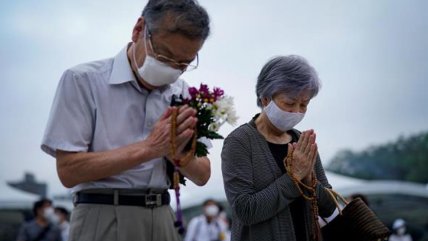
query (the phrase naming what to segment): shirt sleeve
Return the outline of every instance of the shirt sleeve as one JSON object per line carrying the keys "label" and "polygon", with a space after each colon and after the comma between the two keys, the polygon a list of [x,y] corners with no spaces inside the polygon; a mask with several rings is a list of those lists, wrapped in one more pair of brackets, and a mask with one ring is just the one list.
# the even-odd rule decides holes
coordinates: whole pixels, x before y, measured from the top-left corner
{"label": "shirt sleeve", "polygon": [[93,125],[95,113],[94,102],[91,93],[88,79],[83,78],[71,70],[67,70],[61,78],[55,95],[45,133],[42,142],[41,149],[48,154],[55,157],[57,150],[61,150],[73,152],[83,152],[87,151],[91,142],[93,133]]}
{"label": "shirt sleeve", "polygon": [[316,193],[319,211],[319,215],[322,217],[329,217],[334,211],[336,207],[335,203],[325,189],[326,188],[330,188],[331,190],[331,186],[328,181],[323,167],[319,156],[318,154],[316,162],[315,167],[316,174],[318,181],[316,188]]}

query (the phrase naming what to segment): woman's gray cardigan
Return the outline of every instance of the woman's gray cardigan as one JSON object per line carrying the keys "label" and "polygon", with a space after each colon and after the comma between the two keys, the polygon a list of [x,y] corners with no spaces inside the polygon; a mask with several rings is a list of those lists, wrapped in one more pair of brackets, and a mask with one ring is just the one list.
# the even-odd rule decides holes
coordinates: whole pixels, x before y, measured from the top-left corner
{"label": "woman's gray cardigan", "polygon": [[[265,240],[295,241],[294,229],[289,208],[289,204],[301,195],[299,191],[291,179],[287,174],[282,174],[271,152],[265,139],[257,130],[253,121],[241,126],[235,130],[225,139],[222,152],[222,170],[226,195],[232,210],[232,241],[245,240],[261,241]],[[319,215],[323,217],[329,217],[335,209],[335,205],[324,189],[325,187],[331,188],[325,175],[321,162],[318,156],[315,168],[317,178],[319,182],[316,187],[319,211]],[[311,220],[310,203],[306,201],[305,209],[306,235],[309,241],[311,230]]]}

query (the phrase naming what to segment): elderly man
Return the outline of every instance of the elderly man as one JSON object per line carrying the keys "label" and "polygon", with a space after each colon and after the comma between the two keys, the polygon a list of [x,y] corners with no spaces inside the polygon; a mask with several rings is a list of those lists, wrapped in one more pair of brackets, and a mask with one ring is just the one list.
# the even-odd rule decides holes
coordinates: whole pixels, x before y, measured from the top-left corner
{"label": "elderly man", "polygon": [[[198,64],[198,53],[209,34],[209,17],[205,10],[193,0],[150,0],[147,4],[132,30],[132,43],[128,44],[113,58],[82,64],[65,71],[60,81],[53,104],[42,145],[43,150],[56,158],[58,176],[65,187],[72,188],[76,206],[72,214],[69,240],[180,240],[174,225],[174,217],[169,204],[170,198],[167,190],[171,183],[166,170],[171,163],[170,150],[170,119],[173,108],[178,108],[176,139],[178,158],[185,156],[184,148],[194,134],[194,127],[197,121],[195,110],[187,106],[177,107],[170,107],[172,95],[188,95],[188,85],[178,77],[185,71],[196,68]],[[182,159],[180,171],[183,175],[198,185],[204,185],[210,177],[210,160],[206,157]]]}

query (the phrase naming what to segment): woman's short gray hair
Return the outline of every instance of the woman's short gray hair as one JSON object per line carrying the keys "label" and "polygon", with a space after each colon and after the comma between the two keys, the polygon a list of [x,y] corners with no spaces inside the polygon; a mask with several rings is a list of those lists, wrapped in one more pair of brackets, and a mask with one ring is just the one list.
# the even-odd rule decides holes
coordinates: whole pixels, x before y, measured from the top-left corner
{"label": "woman's short gray hair", "polygon": [[317,95],[320,88],[320,82],[317,74],[315,70],[303,57],[295,55],[291,55],[287,56],[279,56],[272,59],[265,64],[259,74],[256,86],[257,106],[262,107],[261,98],[267,98],[271,99],[275,94],[284,93],[291,97],[295,98],[304,91],[308,91],[311,99],[312,98]]}
{"label": "woman's short gray hair", "polygon": [[[191,39],[199,39],[206,40],[210,31],[209,23],[210,23],[209,17],[205,9],[199,5],[196,0],[149,0],[142,13],[142,14],[149,29],[153,34],[160,30],[172,33],[179,33]],[[168,20],[167,29],[162,28],[163,21]]]}

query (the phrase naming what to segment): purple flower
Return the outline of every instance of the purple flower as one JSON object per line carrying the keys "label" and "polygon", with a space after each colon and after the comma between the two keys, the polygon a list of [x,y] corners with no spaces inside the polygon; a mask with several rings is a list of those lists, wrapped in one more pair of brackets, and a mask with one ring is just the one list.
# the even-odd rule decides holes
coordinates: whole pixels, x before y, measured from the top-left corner
{"label": "purple flower", "polygon": [[222,89],[215,87],[213,92],[214,94],[214,98],[216,101],[219,97],[223,96],[224,92]]}
{"label": "purple flower", "polygon": [[190,87],[188,90],[190,95],[192,98],[193,99],[195,99],[196,95],[200,92],[194,87]]}
{"label": "purple flower", "polygon": [[199,90],[200,93],[203,98],[205,98],[209,96],[209,89],[207,85],[203,84],[201,84]]}

